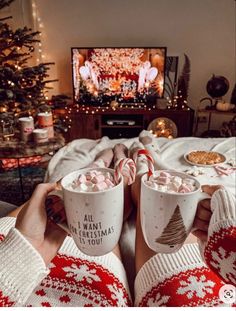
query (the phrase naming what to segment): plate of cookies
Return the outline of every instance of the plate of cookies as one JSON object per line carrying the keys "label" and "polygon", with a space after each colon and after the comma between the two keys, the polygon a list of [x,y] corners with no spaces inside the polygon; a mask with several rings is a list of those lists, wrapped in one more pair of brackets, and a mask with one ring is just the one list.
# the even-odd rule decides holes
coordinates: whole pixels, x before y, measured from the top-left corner
{"label": "plate of cookies", "polygon": [[187,152],[184,156],[185,161],[192,165],[196,166],[209,167],[210,167],[222,164],[225,162],[226,162],[226,158],[223,154],[213,151],[196,150],[192,150],[192,151]]}

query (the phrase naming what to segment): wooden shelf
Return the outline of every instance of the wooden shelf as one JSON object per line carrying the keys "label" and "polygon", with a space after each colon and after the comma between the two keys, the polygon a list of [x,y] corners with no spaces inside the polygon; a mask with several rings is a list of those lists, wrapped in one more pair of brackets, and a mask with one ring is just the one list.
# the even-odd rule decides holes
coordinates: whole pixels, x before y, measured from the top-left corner
{"label": "wooden shelf", "polygon": [[143,128],[143,126],[139,125],[102,125],[101,128]]}
{"label": "wooden shelf", "polygon": [[[97,109],[91,106],[86,108],[80,107],[71,111],[70,116],[72,120],[71,128],[69,132],[69,141],[80,138],[98,139],[103,136],[107,136],[110,138],[133,137],[137,137],[142,129],[147,129],[148,125],[156,118],[163,117],[171,119],[176,125],[178,129],[178,137],[191,136],[192,132],[194,113],[193,109],[179,110],[163,109],[145,108],[119,108],[115,110],[109,107]],[[110,125],[106,123],[109,120],[125,120],[123,121],[131,120],[135,122],[135,125],[128,125],[127,123],[123,125]]]}

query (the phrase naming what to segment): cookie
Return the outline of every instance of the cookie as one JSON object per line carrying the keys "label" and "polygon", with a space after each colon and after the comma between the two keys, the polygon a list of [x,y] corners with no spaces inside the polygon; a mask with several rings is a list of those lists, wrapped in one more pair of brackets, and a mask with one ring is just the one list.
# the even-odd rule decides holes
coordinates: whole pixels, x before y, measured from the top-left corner
{"label": "cookie", "polygon": [[216,152],[198,151],[191,151],[187,156],[187,158],[190,162],[198,164],[207,165],[212,165],[224,162],[224,160],[225,160],[223,156]]}

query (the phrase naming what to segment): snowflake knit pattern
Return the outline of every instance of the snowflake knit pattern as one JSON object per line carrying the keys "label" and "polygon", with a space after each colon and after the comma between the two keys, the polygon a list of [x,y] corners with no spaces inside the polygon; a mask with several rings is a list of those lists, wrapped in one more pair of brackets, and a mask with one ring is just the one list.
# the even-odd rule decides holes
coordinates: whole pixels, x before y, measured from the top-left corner
{"label": "snowflake knit pattern", "polygon": [[208,233],[208,240],[205,246],[200,243],[201,252],[204,259],[209,268],[222,279],[225,283],[230,284],[236,286],[236,201],[234,195],[224,189],[220,189],[213,194],[211,201],[211,208],[213,213],[210,222]]}
{"label": "snowflake knit pattern", "polygon": [[215,306],[221,306],[226,305],[219,299],[219,290],[225,283],[203,263],[201,257],[197,244],[186,244],[178,252],[170,254],[158,254],[154,256],[148,261],[144,265],[140,270],[135,281],[135,306],[146,307],[163,306],[170,307],[198,307],[202,306],[206,307]]}
{"label": "snowflake knit pattern", "polygon": [[[115,255],[111,253],[104,256],[94,257],[90,257],[83,254],[76,247],[72,238],[67,237],[58,254],[48,266],[48,274],[44,274],[39,282],[33,283],[28,281],[29,274],[21,267],[21,259],[14,258],[14,252],[7,246],[14,243],[14,236],[20,244],[20,250],[16,247],[16,252],[24,253],[32,260],[31,250],[26,248],[20,239],[23,239],[16,229],[9,230],[14,224],[14,218],[5,218],[5,223],[3,224],[4,219],[0,219],[0,230],[2,231],[0,237],[0,253],[1,259],[6,259],[4,263],[0,264],[0,307],[18,306],[22,305],[32,307],[55,307],[60,306],[71,307],[94,306],[104,307],[108,306],[113,307],[124,307],[132,305],[129,292],[125,271],[121,262]],[[33,285],[27,287],[27,294],[16,297],[19,288],[27,286],[25,284]],[[10,272],[2,266],[10,261],[15,262],[14,268],[12,268],[13,263],[9,263]],[[3,243],[9,238],[7,245]],[[24,279],[19,281],[23,273]],[[13,278],[16,284],[11,284]],[[7,273],[11,274],[8,277]],[[15,274],[18,274],[17,279]]]}
{"label": "snowflake knit pattern", "polygon": [[139,306],[144,307],[164,306],[173,307],[186,307],[209,306],[218,306],[220,302],[218,293],[221,286],[225,284],[219,280],[214,273],[212,273],[208,268],[202,267],[201,268],[189,269],[185,272],[181,272],[161,282],[156,286],[151,289],[145,296],[140,303]]}
{"label": "snowflake knit pattern", "polygon": [[50,273],[41,283],[31,295],[27,301],[26,306],[36,307],[37,306],[64,306],[68,307],[81,306],[93,307],[97,306],[104,307],[110,306],[115,307],[120,306],[118,307],[130,306],[131,302],[128,294],[121,282],[110,272],[102,266],[90,261],[58,254],[50,264]]}

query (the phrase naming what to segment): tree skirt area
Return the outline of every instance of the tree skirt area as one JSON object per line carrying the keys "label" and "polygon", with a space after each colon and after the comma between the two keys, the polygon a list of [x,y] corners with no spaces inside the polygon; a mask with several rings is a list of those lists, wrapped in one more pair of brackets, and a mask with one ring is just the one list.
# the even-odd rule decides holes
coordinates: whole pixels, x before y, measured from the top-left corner
{"label": "tree skirt area", "polygon": [[29,167],[25,168],[21,168],[22,176],[22,180],[24,192],[25,200],[23,200],[22,195],[20,184],[19,173],[18,168],[11,171],[0,172],[0,200],[3,201],[14,204],[18,206],[23,203],[30,198],[31,195],[37,184],[43,182],[46,170],[45,168],[37,167]]}

